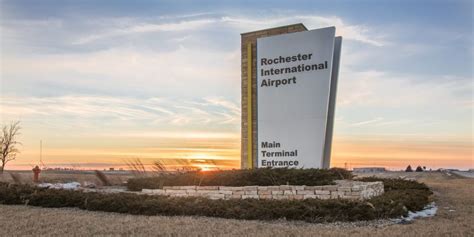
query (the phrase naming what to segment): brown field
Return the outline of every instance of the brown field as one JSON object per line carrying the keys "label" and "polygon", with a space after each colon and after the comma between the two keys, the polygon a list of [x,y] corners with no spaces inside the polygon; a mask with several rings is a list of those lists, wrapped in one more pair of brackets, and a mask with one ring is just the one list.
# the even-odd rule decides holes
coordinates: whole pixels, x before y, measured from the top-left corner
{"label": "brown field", "polygon": [[[412,224],[387,224],[387,222],[314,224],[300,222],[278,221],[269,222],[259,221],[248,221],[201,217],[193,217],[137,216],[111,213],[93,212],[67,208],[61,209],[53,209],[23,206],[10,206],[0,205],[0,236],[50,235],[55,236],[114,236],[118,235],[149,236],[165,235],[190,236],[250,235],[255,236],[396,236],[474,236],[474,179],[464,178],[439,172],[427,173],[404,173],[388,172],[377,176],[392,177],[409,176],[427,184],[432,188],[435,194],[434,198],[439,208],[436,216],[432,218],[417,219]],[[74,179],[80,181],[91,181],[95,180],[93,175],[82,176],[75,173]],[[60,180],[65,177],[52,173],[51,179]],[[127,177],[112,177],[120,182]],[[0,180],[10,179],[4,175]],[[48,179],[48,174],[43,178]],[[70,181],[70,176],[66,179]]]}

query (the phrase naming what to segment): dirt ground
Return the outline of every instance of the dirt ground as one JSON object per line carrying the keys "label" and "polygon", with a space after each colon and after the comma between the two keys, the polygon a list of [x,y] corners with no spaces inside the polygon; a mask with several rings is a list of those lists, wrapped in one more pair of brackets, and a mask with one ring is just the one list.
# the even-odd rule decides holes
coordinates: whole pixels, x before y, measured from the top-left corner
{"label": "dirt ground", "polygon": [[0,236],[112,236],[232,236],[330,236],[427,236],[474,236],[474,179],[465,178],[455,175],[437,172],[429,173],[402,173],[390,172],[376,175],[393,177],[408,176],[426,183],[432,188],[435,194],[435,200],[439,208],[437,215],[431,218],[416,219],[412,224],[394,224],[388,225],[371,222],[367,225],[362,223],[354,224],[349,223],[335,224],[312,224],[300,222],[278,221],[269,222],[257,221],[247,221],[200,217],[193,217],[137,216],[111,213],[93,212],[67,208],[63,209],[55,209],[21,206],[10,206],[0,205]]}

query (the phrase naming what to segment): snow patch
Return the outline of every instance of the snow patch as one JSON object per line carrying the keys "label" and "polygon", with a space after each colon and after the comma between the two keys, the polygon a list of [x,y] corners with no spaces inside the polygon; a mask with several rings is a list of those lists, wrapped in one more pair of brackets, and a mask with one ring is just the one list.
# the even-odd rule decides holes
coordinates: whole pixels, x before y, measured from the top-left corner
{"label": "snow patch", "polygon": [[419,218],[432,217],[436,215],[438,208],[434,202],[433,202],[429,204],[422,210],[417,212],[413,212],[409,211],[407,217],[403,217],[400,219],[396,219],[397,222],[401,223],[405,223],[413,221],[415,219]]}
{"label": "snow patch", "polygon": [[79,188],[80,188],[81,184],[77,182],[71,182],[69,183],[54,183],[56,184],[48,183],[43,183],[38,185],[38,187],[44,188],[57,189],[62,189],[75,190]]}

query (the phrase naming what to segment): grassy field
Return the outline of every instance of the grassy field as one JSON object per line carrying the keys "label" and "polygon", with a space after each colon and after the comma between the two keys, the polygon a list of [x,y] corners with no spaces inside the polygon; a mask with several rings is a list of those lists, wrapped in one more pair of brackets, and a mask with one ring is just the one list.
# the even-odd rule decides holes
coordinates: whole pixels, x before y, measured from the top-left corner
{"label": "grassy field", "polygon": [[21,206],[6,206],[0,205],[0,236],[31,235],[50,235],[57,236],[74,235],[79,236],[102,235],[132,235],[137,236],[176,235],[180,236],[215,235],[292,236],[448,236],[474,236],[474,179],[462,178],[455,175],[448,176],[444,173],[391,173],[378,174],[378,176],[389,177],[409,176],[426,183],[432,188],[435,194],[435,200],[439,208],[437,217],[420,219],[411,224],[399,225],[390,225],[385,222],[324,224],[310,224],[301,222],[277,221],[273,222],[232,220],[215,218],[197,217],[187,217],[137,216],[109,213],[91,212],[74,209],[51,209]]}

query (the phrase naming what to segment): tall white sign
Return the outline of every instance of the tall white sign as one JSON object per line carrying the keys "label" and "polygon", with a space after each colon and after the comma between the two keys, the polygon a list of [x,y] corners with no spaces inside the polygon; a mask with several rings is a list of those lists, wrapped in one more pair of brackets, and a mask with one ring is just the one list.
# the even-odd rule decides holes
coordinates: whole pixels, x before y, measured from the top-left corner
{"label": "tall white sign", "polygon": [[327,126],[328,122],[328,108],[330,99],[331,79],[333,68],[333,58],[335,50],[335,27],[321,29],[261,38],[257,39],[257,102],[258,110],[257,117],[258,123],[257,127],[258,167],[276,167],[323,168]]}

